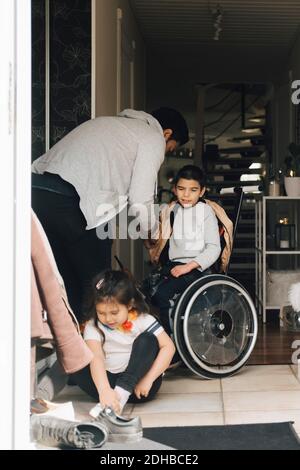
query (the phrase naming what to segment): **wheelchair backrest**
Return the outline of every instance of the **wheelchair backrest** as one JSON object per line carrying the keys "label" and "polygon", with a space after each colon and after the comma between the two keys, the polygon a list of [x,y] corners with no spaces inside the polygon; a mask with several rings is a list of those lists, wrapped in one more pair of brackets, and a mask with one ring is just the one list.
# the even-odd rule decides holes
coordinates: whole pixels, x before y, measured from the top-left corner
{"label": "wheelchair backrest", "polygon": [[236,194],[236,199],[232,220],[234,225],[233,228],[232,243],[232,247],[230,255],[225,273],[225,275],[227,275],[229,270],[233,247],[234,247],[234,243],[237,229],[240,217],[241,210],[243,199],[243,195],[244,195],[242,187],[236,187],[235,186],[234,191]]}
{"label": "wheelchair backrest", "polygon": [[216,273],[220,273],[228,275],[234,242],[235,237],[239,221],[242,204],[243,198],[243,188],[241,187],[234,188],[234,193],[236,194],[236,198],[233,210],[233,214],[230,218],[233,224],[231,243],[230,250],[227,250],[228,256],[227,262],[225,270],[221,270],[221,260],[223,251],[226,247],[225,234],[225,229],[219,218],[218,220],[220,239],[221,249],[221,253],[219,258],[216,262],[213,267],[213,271]]}

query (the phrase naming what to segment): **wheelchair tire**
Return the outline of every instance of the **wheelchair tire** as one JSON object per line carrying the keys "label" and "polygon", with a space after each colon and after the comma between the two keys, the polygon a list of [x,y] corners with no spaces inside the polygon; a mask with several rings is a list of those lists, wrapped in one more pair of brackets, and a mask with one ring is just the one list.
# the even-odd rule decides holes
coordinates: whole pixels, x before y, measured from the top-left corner
{"label": "wheelchair tire", "polygon": [[254,347],[257,337],[258,328],[256,310],[251,298],[248,293],[240,283],[234,279],[224,275],[217,274],[203,277],[193,282],[180,297],[174,309],[173,324],[174,337],[178,352],[186,366],[200,377],[208,379],[223,378],[234,374],[245,365]]}

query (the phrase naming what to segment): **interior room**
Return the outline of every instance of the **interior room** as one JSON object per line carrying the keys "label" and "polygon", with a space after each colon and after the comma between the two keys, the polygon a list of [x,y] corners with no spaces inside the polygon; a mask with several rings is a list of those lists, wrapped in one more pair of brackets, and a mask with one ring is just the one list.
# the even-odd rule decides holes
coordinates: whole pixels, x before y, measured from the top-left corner
{"label": "interior room", "polygon": [[[130,444],[105,443],[101,449],[188,449],[201,439],[201,429],[211,427],[211,432],[198,449],[245,448],[243,433],[233,426],[256,425],[257,441],[252,448],[286,448],[299,448],[300,424],[300,93],[300,0],[115,0],[31,0],[26,15],[31,38],[27,53],[30,81],[26,96],[31,119],[23,129],[31,159],[26,164],[27,186],[17,198],[17,208],[29,201],[31,188],[30,165],[76,128],[91,119],[106,116],[115,116],[125,109],[144,110],[147,114],[161,107],[174,108],[182,113],[188,125],[189,139],[185,144],[167,152],[158,174],[155,203],[170,204],[174,199],[175,174],[186,165],[200,166],[206,176],[204,199],[222,206],[233,225],[230,260],[226,270],[210,281],[221,287],[223,297],[207,322],[196,319],[198,310],[207,311],[207,304],[199,298],[178,301],[173,322],[173,337],[180,361],[163,373],[163,383],[154,399],[148,403],[126,403],[123,416],[128,420],[140,417],[144,434],[143,441]],[[31,384],[31,404],[33,412],[86,423],[96,402],[65,374],[58,394],[51,400],[37,394],[38,384],[53,371],[57,358],[55,341],[32,337],[31,358],[29,349],[30,325],[28,320],[23,330],[28,332],[26,367],[11,360]],[[111,264],[113,269],[127,268],[140,287],[154,268],[143,240],[116,238],[112,244]],[[12,439],[5,445],[18,448],[50,449],[46,443],[30,443],[25,430],[16,433],[17,422],[14,415],[11,427]],[[23,232],[27,237],[19,256],[26,258],[25,249],[30,247],[30,216],[28,211]],[[180,427],[193,429],[192,444],[180,439],[176,433]],[[201,291],[211,305],[214,286],[209,283]],[[278,440],[270,444],[269,435],[276,423],[278,427]],[[224,444],[224,433],[232,433],[231,444]],[[12,327],[12,338],[21,337],[21,331]],[[30,318],[30,289],[25,295]],[[174,428],[173,442],[164,429]],[[292,433],[296,442],[290,442],[286,434]],[[23,423],[29,428],[28,415]],[[279,427],[292,422],[287,429]],[[27,276],[25,268],[19,275]],[[187,311],[190,319],[184,320]]]}

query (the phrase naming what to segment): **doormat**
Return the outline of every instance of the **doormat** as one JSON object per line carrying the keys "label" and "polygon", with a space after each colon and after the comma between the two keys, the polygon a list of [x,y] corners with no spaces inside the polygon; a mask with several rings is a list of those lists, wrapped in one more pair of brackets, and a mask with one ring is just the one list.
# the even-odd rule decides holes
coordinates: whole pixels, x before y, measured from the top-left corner
{"label": "doormat", "polygon": [[281,423],[247,424],[243,425],[230,425],[190,427],[170,427],[144,428],[143,433],[146,439],[180,450],[284,450],[300,450],[300,441],[295,431],[291,422],[283,422]]}

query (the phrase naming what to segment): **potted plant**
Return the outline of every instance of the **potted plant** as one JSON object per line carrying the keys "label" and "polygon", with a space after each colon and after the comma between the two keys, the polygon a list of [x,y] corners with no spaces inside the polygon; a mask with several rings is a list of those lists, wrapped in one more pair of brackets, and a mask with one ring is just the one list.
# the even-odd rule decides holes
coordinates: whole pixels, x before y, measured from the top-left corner
{"label": "potted plant", "polygon": [[284,178],[284,184],[287,196],[294,197],[300,197],[300,145],[296,145],[295,143],[292,143],[288,146],[289,154],[285,159],[286,170],[286,174]]}

